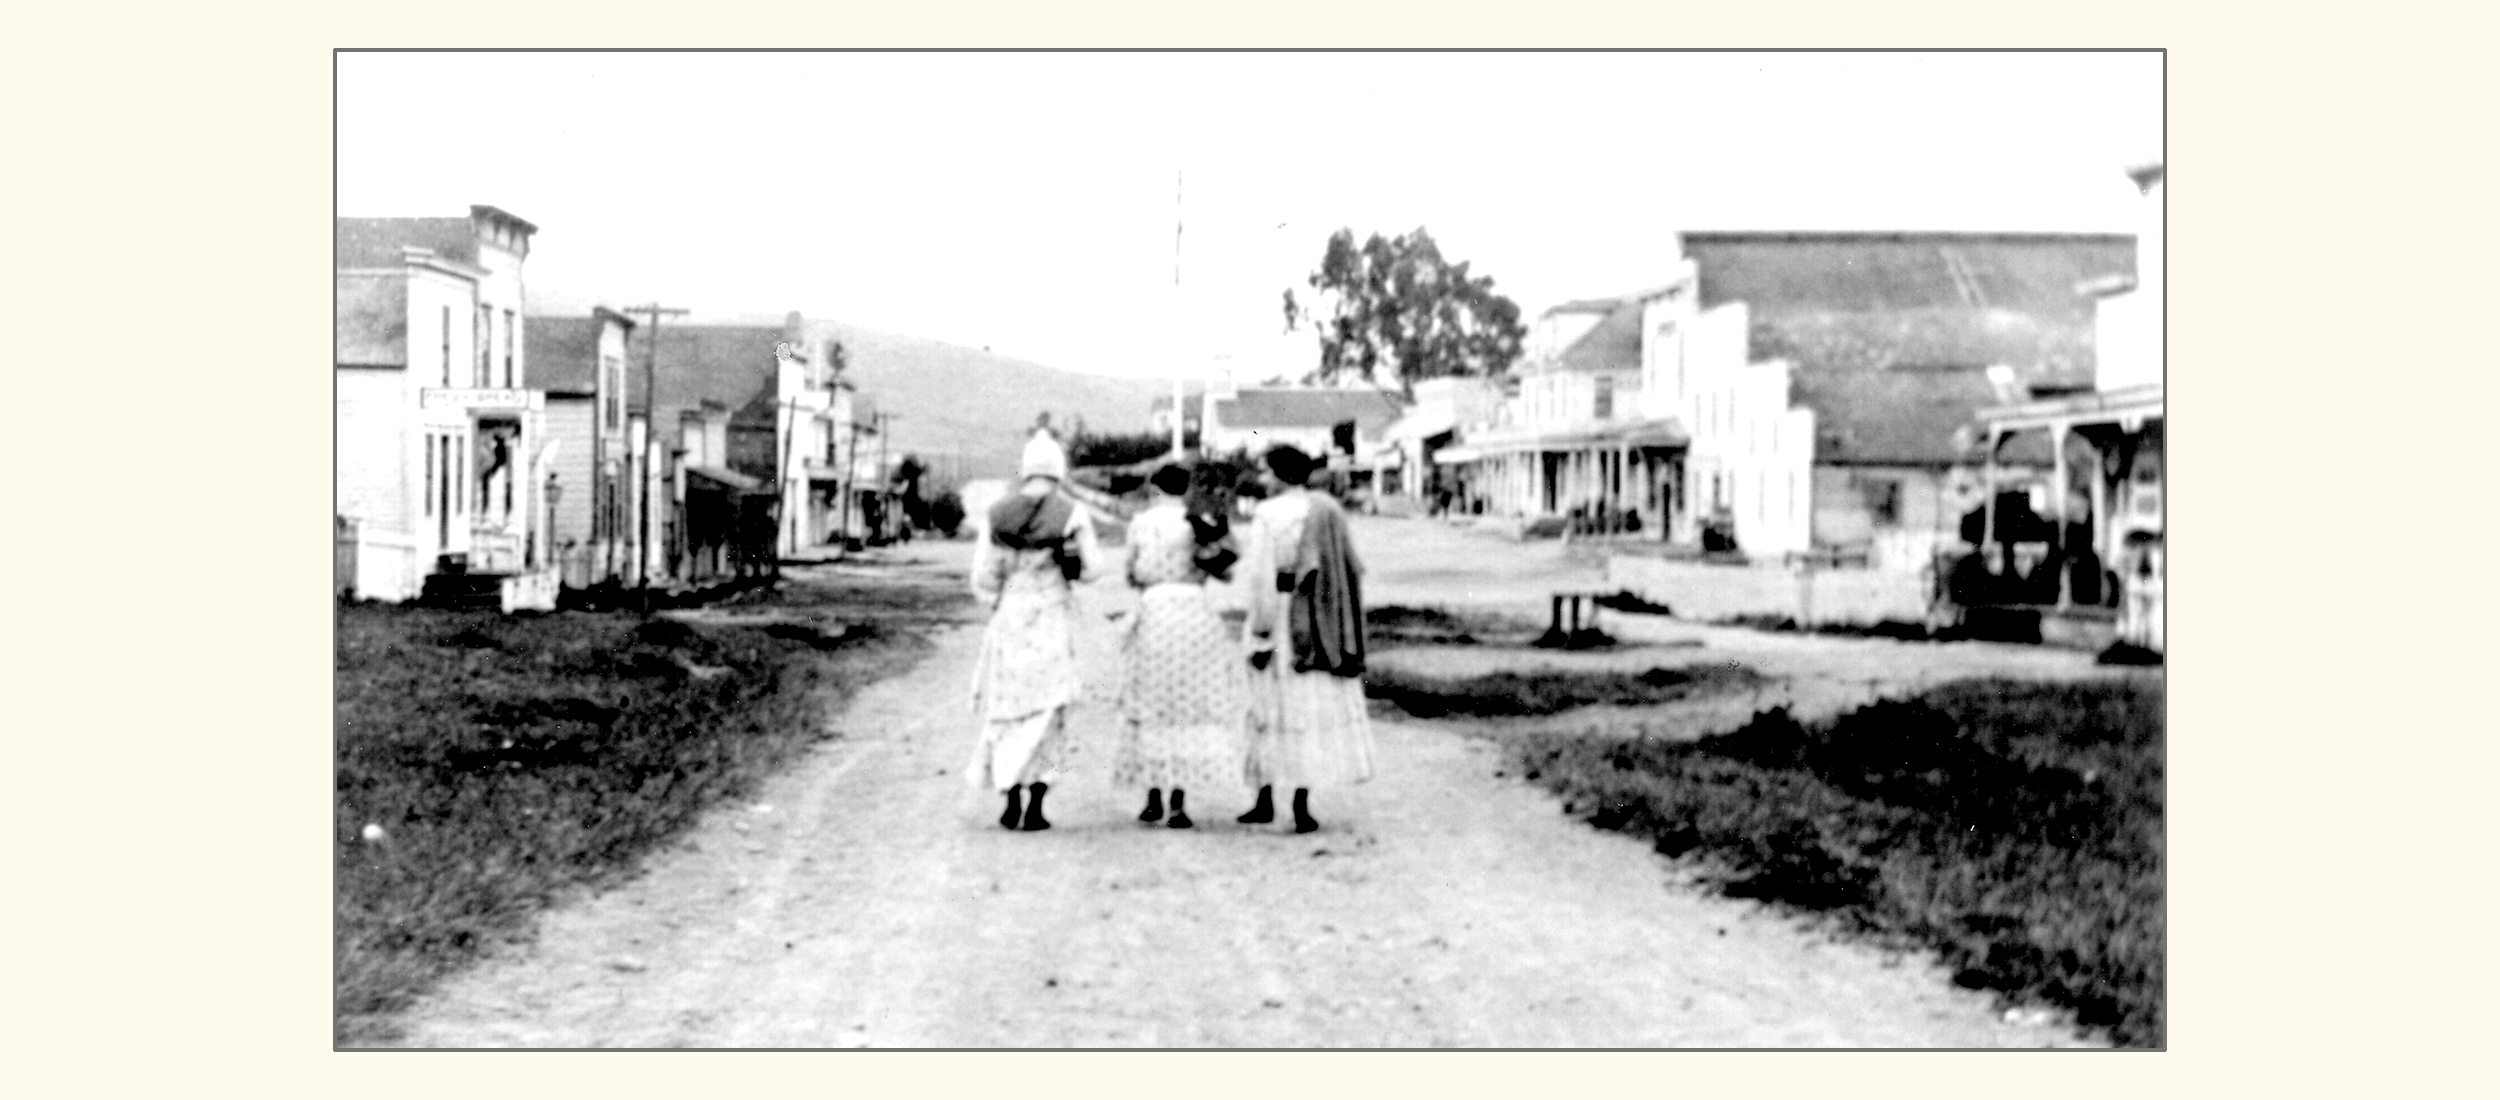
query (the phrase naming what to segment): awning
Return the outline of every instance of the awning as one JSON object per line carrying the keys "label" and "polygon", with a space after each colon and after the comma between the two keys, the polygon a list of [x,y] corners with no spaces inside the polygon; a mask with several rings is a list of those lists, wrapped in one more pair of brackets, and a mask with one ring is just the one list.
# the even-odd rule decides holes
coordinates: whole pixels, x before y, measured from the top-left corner
{"label": "awning", "polygon": [[1386,426],[1381,433],[1381,439],[1392,443],[1427,439],[1453,430],[1456,424],[1455,412],[1451,410],[1413,410]]}
{"label": "awning", "polygon": [[1555,451],[1681,448],[1689,445],[1689,436],[1678,421],[1670,418],[1577,425],[1540,431],[1510,431],[1470,437],[1465,444],[1442,448],[1436,455],[1436,462],[1464,462],[1494,454]]}

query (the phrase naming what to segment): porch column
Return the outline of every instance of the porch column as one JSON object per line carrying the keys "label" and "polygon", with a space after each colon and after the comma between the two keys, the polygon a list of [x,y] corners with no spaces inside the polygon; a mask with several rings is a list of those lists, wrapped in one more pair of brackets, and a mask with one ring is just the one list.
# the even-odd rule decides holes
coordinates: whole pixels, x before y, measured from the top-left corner
{"label": "porch column", "polygon": [[2066,457],[2066,445],[2070,425],[2065,421],[2056,421],[2051,428],[2054,507],[2056,527],[2052,544],[2055,548],[2058,561],[2058,585],[2057,606],[2062,609],[2071,605],[2071,571],[2067,548],[2068,505],[2070,490]]}
{"label": "porch column", "polygon": [[1983,504],[1983,527],[1979,550],[1985,555],[1996,542],[1994,522],[1996,507],[1997,460],[2005,434],[2002,429],[1990,427],[1988,448],[1983,464],[1982,478]]}

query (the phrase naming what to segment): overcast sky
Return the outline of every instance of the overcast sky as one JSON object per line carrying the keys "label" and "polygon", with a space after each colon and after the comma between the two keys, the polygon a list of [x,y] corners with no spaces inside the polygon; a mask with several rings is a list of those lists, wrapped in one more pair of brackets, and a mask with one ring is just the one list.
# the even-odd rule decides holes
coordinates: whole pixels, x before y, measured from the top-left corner
{"label": "overcast sky", "polygon": [[[1918,229],[2133,230],[2142,202],[2122,172],[2162,156],[2161,57],[2147,54],[341,54],[338,63],[338,214],[447,216],[492,203],[540,225],[526,276],[534,299],[618,304],[655,300],[713,314],[803,314],[994,350],[1065,369],[1136,376],[1203,375],[1223,362],[1250,378],[1309,365],[1309,339],[1281,336],[1280,292],[1301,285],[1333,229],[1392,234],[1420,227],[1533,314],[1559,301],[1638,290],[1662,280],[1676,229]],[[1182,220],[1179,294],[1174,293],[1176,183]]]}

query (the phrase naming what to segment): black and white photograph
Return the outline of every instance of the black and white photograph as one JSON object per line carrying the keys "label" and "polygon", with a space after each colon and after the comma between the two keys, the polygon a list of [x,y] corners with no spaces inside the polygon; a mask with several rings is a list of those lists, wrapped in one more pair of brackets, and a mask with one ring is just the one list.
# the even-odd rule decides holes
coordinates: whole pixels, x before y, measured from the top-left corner
{"label": "black and white photograph", "polygon": [[335,51],[332,1041],[335,1049],[2167,1050],[2165,50],[1971,51],[444,51]]}

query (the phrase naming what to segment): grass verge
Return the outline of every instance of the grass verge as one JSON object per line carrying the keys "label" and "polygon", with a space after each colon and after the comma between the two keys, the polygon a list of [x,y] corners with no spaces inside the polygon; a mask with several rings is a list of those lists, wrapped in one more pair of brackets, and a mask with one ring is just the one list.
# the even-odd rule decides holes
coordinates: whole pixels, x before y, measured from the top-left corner
{"label": "grass verge", "polygon": [[1591,824],[1650,838],[1662,854],[1698,857],[1719,890],[1819,915],[1846,928],[1939,949],[1963,986],[2064,1006],[2123,1046],[2160,1046],[2164,1041],[2163,688],[2144,682],[2065,684],[1973,681],[1939,687],[1910,702],[1879,702],[1810,728],[1773,709],[1732,733],[1681,743],[1640,739],[1522,744],[1526,777],[1547,784]]}
{"label": "grass verge", "polygon": [[1750,668],[1732,663],[1712,663],[1682,668],[1652,668],[1642,672],[1537,670],[1521,672],[1503,671],[1474,676],[1445,678],[1374,665],[1364,675],[1365,693],[1371,700],[1418,718],[1490,718],[1542,716],[1595,705],[1638,706],[1677,701],[1702,694],[1746,690],[1768,681]]}
{"label": "grass verge", "polygon": [[757,629],[701,629],[673,620],[581,612],[529,617],[357,605],[341,611],[335,672],[334,1041],[347,1046],[392,1041],[394,1015],[437,979],[500,941],[525,936],[534,913],[567,888],[601,882],[714,803],[737,796],[820,734],[824,693],[865,681],[907,654],[912,640],[862,631],[849,651],[827,653],[824,638],[779,637]]}

